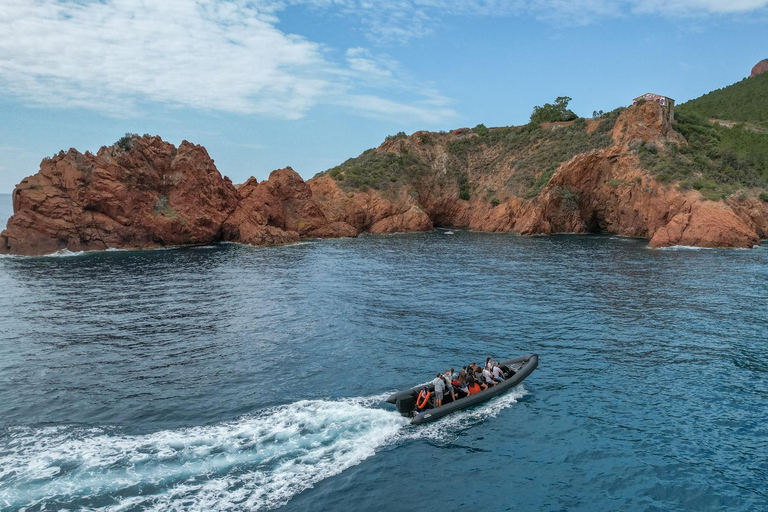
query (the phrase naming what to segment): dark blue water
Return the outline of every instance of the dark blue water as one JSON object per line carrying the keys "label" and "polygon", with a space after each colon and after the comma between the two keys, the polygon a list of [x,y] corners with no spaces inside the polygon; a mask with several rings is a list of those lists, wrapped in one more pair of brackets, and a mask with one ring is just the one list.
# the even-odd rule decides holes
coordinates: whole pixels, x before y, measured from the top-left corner
{"label": "dark blue water", "polygon": [[[434,233],[311,242],[283,248],[219,247],[140,252],[113,252],[42,258],[0,257],[0,508],[12,510],[141,509],[334,511],[413,510],[427,501],[430,511],[470,506],[493,510],[760,510],[766,506],[768,483],[768,251],[647,250],[644,241],[602,236],[524,237],[440,231]],[[487,357],[506,358],[536,352],[541,364],[523,386],[489,403],[423,427],[413,427],[380,401],[389,393],[427,380],[437,371]],[[0,214],[10,215],[7,196],[0,198]]]}

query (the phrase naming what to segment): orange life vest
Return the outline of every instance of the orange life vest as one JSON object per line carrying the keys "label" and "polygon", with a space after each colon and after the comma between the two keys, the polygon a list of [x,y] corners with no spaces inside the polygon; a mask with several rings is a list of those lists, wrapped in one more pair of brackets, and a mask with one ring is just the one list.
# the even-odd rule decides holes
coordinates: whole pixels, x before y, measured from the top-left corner
{"label": "orange life vest", "polygon": [[419,410],[423,409],[426,406],[431,395],[431,393],[425,390],[422,390],[419,395],[416,405]]}

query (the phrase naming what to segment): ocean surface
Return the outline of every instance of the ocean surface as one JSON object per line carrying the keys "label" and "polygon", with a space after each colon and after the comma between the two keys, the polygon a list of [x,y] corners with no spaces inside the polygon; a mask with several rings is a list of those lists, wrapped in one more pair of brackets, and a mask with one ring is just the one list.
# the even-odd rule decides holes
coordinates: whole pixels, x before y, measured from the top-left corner
{"label": "ocean surface", "polygon": [[[373,511],[482,509],[519,511],[710,510],[766,510],[768,491],[768,250],[648,250],[645,241],[607,236],[524,237],[441,230],[430,233],[307,242],[277,249],[231,245],[136,252],[119,251],[39,258],[1,257],[0,271],[0,510],[196,510]],[[381,401],[391,392],[427,381],[435,372],[491,357],[503,359],[538,352],[540,366],[520,387],[492,401],[416,428]],[[0,196],[0,222],[10,216],[10,195]]]}

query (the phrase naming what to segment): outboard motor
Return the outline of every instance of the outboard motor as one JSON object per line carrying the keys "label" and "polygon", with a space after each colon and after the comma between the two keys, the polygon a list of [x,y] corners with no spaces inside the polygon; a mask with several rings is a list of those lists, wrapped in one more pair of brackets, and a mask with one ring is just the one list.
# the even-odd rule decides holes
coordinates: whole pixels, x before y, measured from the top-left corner
{"label": "outboard motor", "polygon": [[397,399],[396,404],[396,410],[403,415],[410,416],[416,408],[416,398],[412,395],[406,395]]}

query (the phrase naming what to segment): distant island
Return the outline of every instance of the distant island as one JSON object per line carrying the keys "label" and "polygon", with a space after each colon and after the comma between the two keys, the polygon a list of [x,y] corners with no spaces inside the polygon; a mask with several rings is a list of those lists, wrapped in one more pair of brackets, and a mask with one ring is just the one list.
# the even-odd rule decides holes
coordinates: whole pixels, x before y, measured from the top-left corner
{"label": "distant island", "polygon": [[351,237],[364,233],[424,232],[441,226],[526,235],[605,232],[650,239],[650,247],[681,245],[701,247],[752,248],[768,237],[768,72],[768,59],[754,66],[751,77],[678,106],[663,94],[648,93],[634,99],[631,106],[581,119],[568,108],[568,96],[535,108],[528,125],[492,128],[482,125],[445,132],[401,133],[388,137],[381,145],[305,181],[290,168],[276,170],[262,183],[253,178],[238,186],[220,174],[205,148],[185,141],[177,148],[157,136],[129,134],[94,154],[71,150],[43,160],[38,173],[23,180],[13,191],[14,213],[0,237],[0,254],[45,255],[64,249],[72,251],[156,247],[229,241],[255,245],[278,245],[310,238]]}

